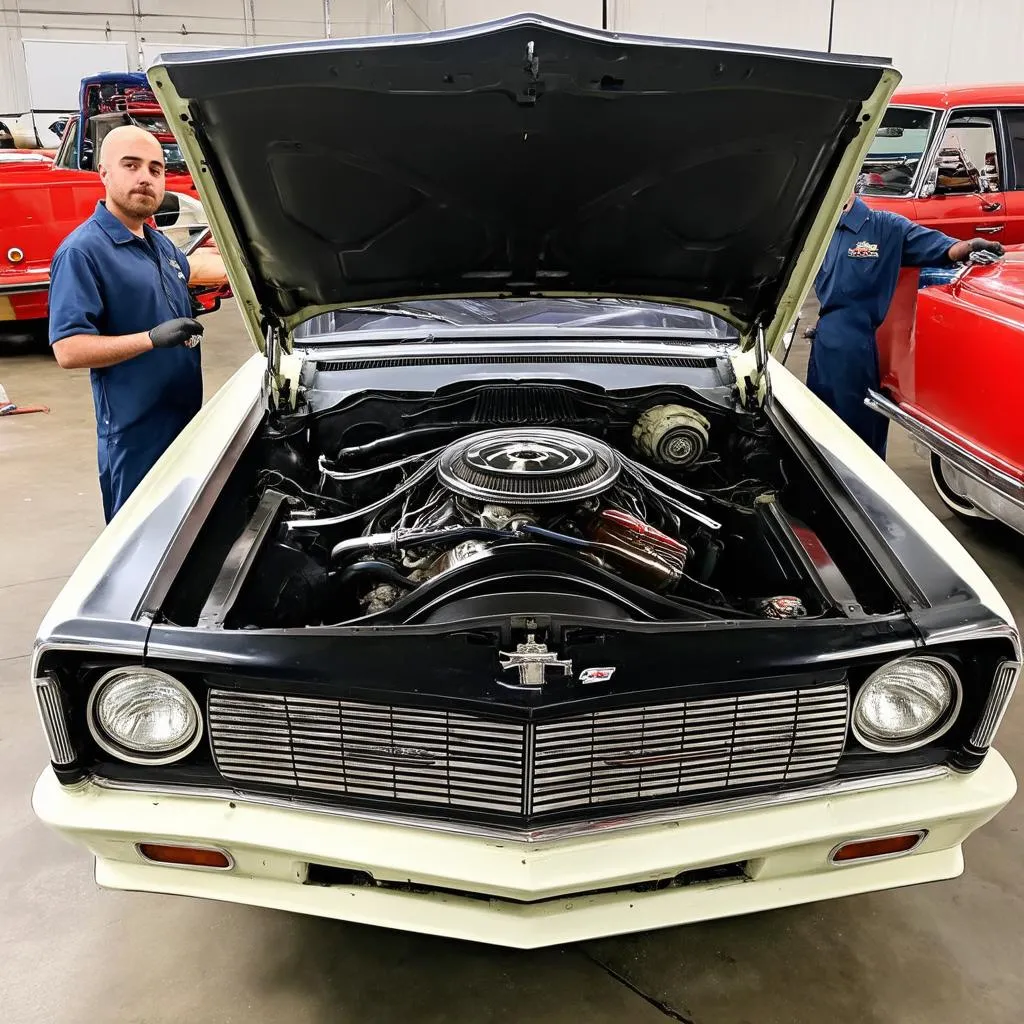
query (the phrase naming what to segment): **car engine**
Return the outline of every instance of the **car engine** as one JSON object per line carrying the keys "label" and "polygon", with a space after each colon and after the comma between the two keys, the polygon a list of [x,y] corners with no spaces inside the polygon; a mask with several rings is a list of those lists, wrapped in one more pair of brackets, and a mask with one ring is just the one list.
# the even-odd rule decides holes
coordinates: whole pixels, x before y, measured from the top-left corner
{"label": "car engine", "polygon": [[441,623],[505,615],[659,621],[723,618],[795,619],[828,615],[833,602],[807,570],[809,552],[832,562],[822,539],[806,524],[817,514],[795,477],[801,472],[763,414],[736,409],[684,389],[642,389],[614,395],[585,384],[502,384],[462,383],[433,394],[368,392],[351,395],[326,411],[267,432],[247,525],[234,544],[249,544],[244,581],[226,606],[210,598],[198,621],[227,628],[280,628],[307,625]]}

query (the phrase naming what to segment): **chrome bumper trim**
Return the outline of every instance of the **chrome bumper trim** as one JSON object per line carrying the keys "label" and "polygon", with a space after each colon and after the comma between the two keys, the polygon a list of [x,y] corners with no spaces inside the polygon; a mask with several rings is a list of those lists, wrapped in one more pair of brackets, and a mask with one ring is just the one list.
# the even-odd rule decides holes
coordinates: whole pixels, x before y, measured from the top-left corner
{"label": "chrome bumper trim", "polygon": [[735,798],[626,816],[602,818],[529,830],[519,830],[341,808],[306,799],[288,799],[200,787],[142,786],[95,777],[88,780],[98,787],[113,790],[217,800],[239,804],[272,807],[303,812],[322,813],[339,817],[451,834],[532,844],[596,835],[727,813],[765,809],[818,799],[907,785],[947,778],[956,774],[944,764],[864,779],[831,782],[788,792]]}
{"label": "chrome bumper trim", "polygon": [[864,402],[867,407],[891,420],[936,454],[949,461],[962,472],[1014,502],[1024,506],[1024,484],[986,463],[971,452],[935,431],[877,392],[869,390]]}
{"label": "chrome bumper trim", "polygon": [[18,284],[6,284],[0,283],[0,295],[8,296],[22,294],[29,294],[37,292],[48,292],[50,284],[49,278],[38,282]]}

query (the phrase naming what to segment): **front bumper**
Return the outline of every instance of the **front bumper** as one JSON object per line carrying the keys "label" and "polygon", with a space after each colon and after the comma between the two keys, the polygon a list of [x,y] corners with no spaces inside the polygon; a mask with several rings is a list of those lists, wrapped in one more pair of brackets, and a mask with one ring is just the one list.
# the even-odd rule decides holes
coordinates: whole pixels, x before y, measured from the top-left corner
{"label": "front bumper", "polygon": [[27,274],[15,284],[0,281],[0,321],[45,319],[48,311],[49,272],[42,274]]}
{"label": "front bumper", "polygon": [[[728,916],[956,876],[963,870],[962,841],[1009,802],[1017,786],[1009,766],[993,751],[973,775],[950,774],[883,788],[831,794],[782,805],[719,812],[615,831],[530,843],[221,798],[109,790],[91,783],[65,789],[48,768],[36,784],[32,806],[43,821],[93,852],[98,884],[113,888],[204,897],[521,948],[530,948]],[[928,833],[916,850],[897,858],[833,866],[829,853],[843,841],[921,829]],[[233,868],[220,871],[158,865],[145,861],[135,845],[145,841],[216,846],[232,854]],[[746,864],[746,876],[643,891],[636,887],[688,871],[738,862]],[[370,873],[376,881],[405,884],[405,888],[307,884],[309,863]]]}

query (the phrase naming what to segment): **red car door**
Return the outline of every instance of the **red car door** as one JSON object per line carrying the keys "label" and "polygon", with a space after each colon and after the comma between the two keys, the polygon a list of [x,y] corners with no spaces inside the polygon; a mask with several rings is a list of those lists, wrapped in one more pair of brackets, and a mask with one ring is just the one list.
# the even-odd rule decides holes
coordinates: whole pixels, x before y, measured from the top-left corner
{"label": "red car door", "polygon": [[1005,235],[994,236],[1008,244],[1024,243],[1024,107],[1003,108],[1001,115],[1004,129],[1003,134],[1006,144],[1006,155],[1002,165],[1006,168],[1005,203],[1006,225]]}
{"label": "red car door", "polygon": [[1005,165],[999,141],[999,122],[995,111],[958,109],[951,112],[938,149],[936,165],[929,174],[922,197],[916,202],[919,223],[960,239],[988,237],[1005,243],[1016,240],[1008,229],[1007,198],[1004,191]]}

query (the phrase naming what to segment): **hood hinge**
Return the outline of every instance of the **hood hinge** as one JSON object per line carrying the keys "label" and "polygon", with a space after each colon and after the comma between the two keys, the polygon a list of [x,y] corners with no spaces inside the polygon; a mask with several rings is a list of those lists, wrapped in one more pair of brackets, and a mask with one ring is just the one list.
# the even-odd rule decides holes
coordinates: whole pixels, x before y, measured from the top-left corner
{"label": "hood hinge", "polygon": [[287,404],[289,383],[287,377],[281,372],[281,357],[284,345],[283,340],[283,329],[276,317],[264,315],[261,320],[265,343],[265,355],[267,364],[265,376],[266,391],[272,408],[277,409]]}
{"label": "hood hinge", "polygon": [[753,372],[744,374],[740,394],[743,407],[749,410],[753,410],[762,406],[770,391],[770,379],[767,371],[769,359],[765,331],[759,319],[751,326],[754,333],[753,358]]}

